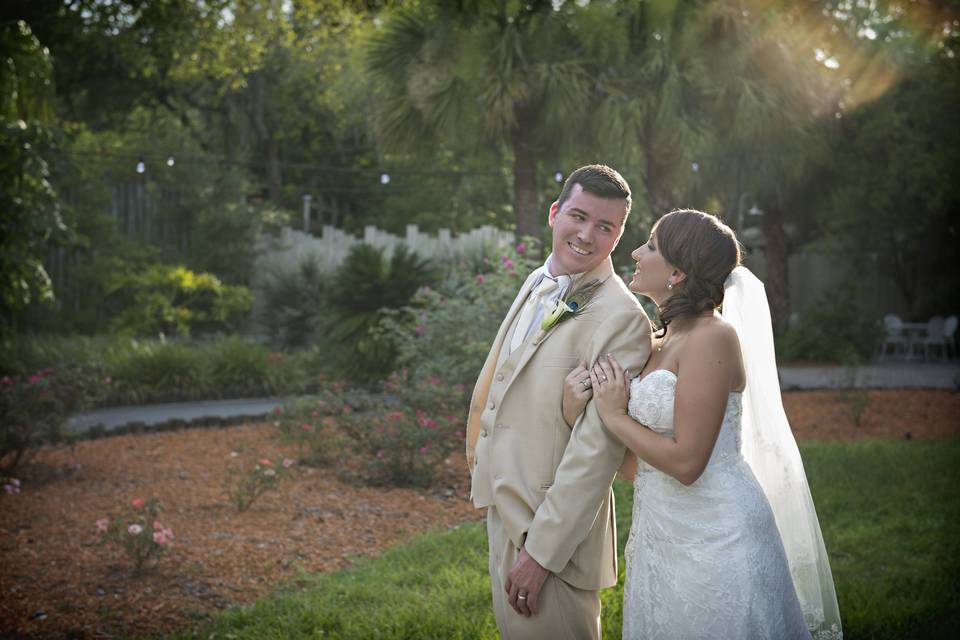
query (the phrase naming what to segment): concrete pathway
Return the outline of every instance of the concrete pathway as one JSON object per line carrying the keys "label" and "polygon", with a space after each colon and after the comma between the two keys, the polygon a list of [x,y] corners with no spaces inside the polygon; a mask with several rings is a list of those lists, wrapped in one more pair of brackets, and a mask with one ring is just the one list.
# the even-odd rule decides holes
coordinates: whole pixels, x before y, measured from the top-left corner
{"label": "concrete pathway", "polygon": [[[781,367],[779,371],[782,390],[838,389],[849,388],[930,388],[960,390],[960,363],[929,364],[892,363],[857,367]],[[253,419],[265,416],[284,403],[284,398],[257,398],[101,408],[75,415],[68,422],[69,430],[85,431],[100,424],[109,431],[134,423],[152,426],[175,420],[192,421],[211,418],[222,419]]]}

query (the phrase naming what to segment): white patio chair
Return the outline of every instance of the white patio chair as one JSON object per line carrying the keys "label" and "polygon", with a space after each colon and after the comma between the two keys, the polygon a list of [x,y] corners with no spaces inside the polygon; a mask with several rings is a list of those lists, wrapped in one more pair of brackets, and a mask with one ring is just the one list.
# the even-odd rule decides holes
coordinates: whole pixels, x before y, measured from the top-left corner
{"label": "white patio chair", "polygon": [[898,349],[905,358],[907,354],[909,346],[908,341],[903,331],[903,323],[899,316],[892,314],[888,314],[883,317],[883,322],[885,330],[885,335],[880,345],[879,354],[879,360],[884,360],[888,354],[888,347],[893,349],[891,355],[896,355]]}
{"label": "white patio chair", "polygon": [[929,360],[931,357],[931,352],[936,350],[943,359],[948,359],[952,350],[953,342],[953,338],[957,328],[958,320],[956,316],[951,316],[945,320],[942,316],[933,316],[928,323],[927,335],[921,340],[925,359]]}

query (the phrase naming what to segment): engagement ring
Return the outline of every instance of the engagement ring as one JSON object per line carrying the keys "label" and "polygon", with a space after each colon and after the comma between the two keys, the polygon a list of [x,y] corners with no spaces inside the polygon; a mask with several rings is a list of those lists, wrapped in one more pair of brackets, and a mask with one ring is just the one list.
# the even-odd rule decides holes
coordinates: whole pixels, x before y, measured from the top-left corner
{"label": "engagement ring", "polygon": [[583,388],[589,388],[590,386],[590,381],[588,377],[587,379],[581,380],[581,384],[585,387]]}

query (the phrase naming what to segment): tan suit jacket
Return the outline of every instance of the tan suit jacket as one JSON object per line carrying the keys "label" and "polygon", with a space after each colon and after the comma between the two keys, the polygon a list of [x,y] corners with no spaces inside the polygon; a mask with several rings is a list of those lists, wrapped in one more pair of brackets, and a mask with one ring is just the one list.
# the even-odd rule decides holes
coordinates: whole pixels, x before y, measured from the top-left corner
{"label": "tan suit jacket", "polygon": [[[528,553],[543,566],[577,588],[595,590],[612,586],[617,582],[616,532],[611,484],[624,455],[625,446],[604,427],[592,402],[572,431],[562,417],[563,378],[582,360],[592,365],[602,354],[612,353],[625,368],[638,373],[650,355],[650,324],[640,304],[615,273],[609,258],[583,278],[605,280],[590,302],[581,312],[556,324],[537,345],[532,337],[507,357],[500,349],[509,349],[511,328],[541,270],[535,271],[525,282],[499,330],[473,392],[467,431],[467,457],[472,477],[472,497],[476,508],[495,506],[515,549],[525,544]],[[502,567],[500,577],[505,578],[511,566]],[[503,558],[504,565],[517,556]]]}

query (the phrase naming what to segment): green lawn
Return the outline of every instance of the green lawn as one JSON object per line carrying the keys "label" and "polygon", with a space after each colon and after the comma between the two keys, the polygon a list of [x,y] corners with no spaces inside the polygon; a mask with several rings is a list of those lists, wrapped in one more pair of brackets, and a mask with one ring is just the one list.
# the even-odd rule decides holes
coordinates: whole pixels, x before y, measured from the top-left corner
{"label": "green lawn", "polygon": [[[801,448],[832,562],[846,639],[864,638],[952,638],[952,627],[960,623],[960,557],[956,533],[960,519],[960,441],[943,442],[875,442],[844,445],[811,444]],[[302,576],[260,603],[220,614],[211,625],[177,637],[200,637],[266,639],[274,638],[483,639],[497,637],[489,600],[485,535],[481,524],[470,524],[448,531],[426,535],[373,559],[360,560],[353,569],[330,575]],[[618,587],[602,593],[604,639],[620,638],[622,588]],[[617,483],[621,551],[630,517],[630,486]]]}

